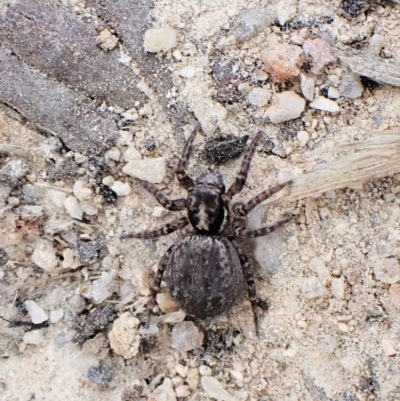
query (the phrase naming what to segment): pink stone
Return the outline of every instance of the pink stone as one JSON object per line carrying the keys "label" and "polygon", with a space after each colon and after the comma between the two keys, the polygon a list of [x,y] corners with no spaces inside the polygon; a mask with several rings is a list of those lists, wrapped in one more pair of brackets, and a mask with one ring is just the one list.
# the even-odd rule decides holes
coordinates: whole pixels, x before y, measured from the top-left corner
{"label": "pink stone", "polygon": [[318,39],[308,39],[304,42],[303,47],[304,52],[311,57],[313,66],[312,65],[311,72],[315,74],[321,74],[327,64],[332,63],[336,61],[336,56],[334,55],[330,46],[327,42],[321,39],[317,38]]}
{"label": "pink stone", "polygon": [[276,45],[269,47],[261,52],[260,57],[264,64],[266,69],[276,81],[283,81],[298,76],[300,72],[300,68],[305,59],[303,51],[300,46],[284,44],[276,44]]}

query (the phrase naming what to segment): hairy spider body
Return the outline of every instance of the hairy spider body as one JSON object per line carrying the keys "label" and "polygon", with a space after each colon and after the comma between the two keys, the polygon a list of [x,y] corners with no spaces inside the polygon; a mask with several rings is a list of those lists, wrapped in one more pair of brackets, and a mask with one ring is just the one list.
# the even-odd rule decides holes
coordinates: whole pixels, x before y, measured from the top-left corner
{"label": "hairy spider body", "polygon": [[291,183],[291,180],[263,192],[246,203],[230,203],[233,197],[243,189],[256,147],[262,135],[261,131],[255,136],[245,153],[238,175],[227,191],[220,173],[203,173],[195,181],[185,173],[196,133],[196,129],[186,143],[178,166],[177,173],[179,183],[189,191],[187,199],[169,200],[155,185],[143,180],[138,180],[147,191],[154,195],[158,202],[167,209],[172,211],[187,210],[187,216],[150,231],[139,233],[124,234],[121,238],[154,238],[171,233],[190,224],[193,230],[185,235],[169,248],[160,261],[148,306],[151,310],[155,305],[155,299],[165,271],[167,280],[167,288],[171,295],[190,316],[199,319],[215,317],[229,310],[240,295],[244,276],[247,283],[249,297],[252,305],[256,328],[259,317],[258,307],[266,308],[266,303],[257,299],[255,284],[251,265],[247,256],[236,241],[235,237],[245,237],[252,238],[266,235],[287,221],[280,222],[271,227],[265,227],[251,231],[246,230],[246,216],[255,206]]}

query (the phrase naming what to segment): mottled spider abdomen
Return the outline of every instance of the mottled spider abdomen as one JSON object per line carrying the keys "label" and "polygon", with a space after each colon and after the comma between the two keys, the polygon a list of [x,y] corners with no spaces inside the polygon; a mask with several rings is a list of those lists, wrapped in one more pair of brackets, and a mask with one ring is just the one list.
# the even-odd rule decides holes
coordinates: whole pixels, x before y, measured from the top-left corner
{"label": "mottled spider abdomen", "polygon": [[207,236],[195,234],[188,234],[176,243],[167,265],[167,286],[171,295],[188,314],[199,319],[204,319],[217,316],[230,309],[240,295],[242,288],[242,269],[237,253],[227,238],[220,236]]}

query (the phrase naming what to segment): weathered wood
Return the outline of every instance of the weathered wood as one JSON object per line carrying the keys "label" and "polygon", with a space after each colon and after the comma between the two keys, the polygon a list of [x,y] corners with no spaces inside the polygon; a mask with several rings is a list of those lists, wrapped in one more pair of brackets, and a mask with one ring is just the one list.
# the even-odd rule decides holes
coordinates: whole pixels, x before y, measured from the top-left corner
{"label": "weathered wood", "polygon": [[24,62],[58,81],[63,82],[88,95],[105,101],[110,104],[125,108],[131,108],[137,100],[144,103],[145,97],[137,87],[138,79],[131,69],[118,63],[118,50],[107,53],[100,49],[96,44],[97,32],[92,25],[86,25],[79,21],[59,4],[46,0],[13,1],[0,11],[0,41],[4,49],[9,49],[15,54],[21,57]]}
{"label": "weathered wood", "polygon": [[111,146],[118,133],[115,121],[111,119],[101,117],[95,110],[94,101],[60,84],[56,84],[39,73],[29,68],[14,55],[0,49],[0,101],[13,108],[43,131],[59,137],[65,144],[70,149],[84,153],[101,153]]}
{"label": "weathered wood", "polygon": [[376,57],[365,51],[342,46],[343,47],[335,47],[333,50],[343,64],[347,65],[353,72],[371,79],[382,84],[386,84],[399,87],[400,85],[400,63],[392,59],[388,59],[386,60],[379,57]]}

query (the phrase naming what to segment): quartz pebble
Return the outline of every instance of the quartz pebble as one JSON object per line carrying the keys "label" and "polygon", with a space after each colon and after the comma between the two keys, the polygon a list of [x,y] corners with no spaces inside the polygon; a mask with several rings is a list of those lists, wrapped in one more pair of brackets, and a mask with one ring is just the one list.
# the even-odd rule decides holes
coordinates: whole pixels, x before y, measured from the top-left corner
{"label": "quartz pebble", "polygon": [[49,319],[48,315],[36,302],[31,300],[27,300],[24,304],[30,316],[32,323],[37,324],[43,323]]}
{"label": "quartz pebble", "polygon": [[166,173],[165,158],[161,157],[157,158],[138,160],[134,160],[127,163],[122,169],[123,173],[141,179],[146,180],[152,183],[160,183],[163,179]]}
{"label": "quartz pebble", "polygon": [[41,330],[33,330],[25,333],[23,337],[23,341],[25,344],[34,345],[39,345],[43,343],[45,339],[44,338],[43,331]]}
{"label": "quartz pebble", "polygon": [[333,99],[338,99],[340,97],[340,93],[338,89],[334,87],[330,86],[328,89],[328,98]]}
{"label": "quartz pebble", "polygon": [[297,134],[297,139],[299,143],[300,146],[303,147],[306,145],[309,139],[309,135],[307,131],[299,131]]}
{"label": "quartz pebble", "polygon": [[333,278],[331,284],[331,289],[333,296],[337,299],[344,299],[345,284],[343,276],[339,278]]}
{"label": "quartz pebble", "polygon": [[185,319],[186,315],[184,311],[183,310],[179,310],[174,312],[168,313],[162,316],[162,320],[166,323],[172,324],[176,323],[181,322]]}
{"label": "quartz pebble", "polygon": [[140,342],[140,337],[138,331],[140,321],[129,313],[123,313],[113,322],[113,326],[108,335],[111,347],[116,354],[121,355],[125,359],[131,359],[138,353]]}
{"label": "quartz pebble", "polygon": [[79,201],[83,201],[88,200],[92,197],[93,193],[92,189],[87,186],[87,183],[81,180],[79,180],[74,183],[73,190],[74,195]]}
{"label": "quartz pebble", "polygon": [[263,62],[266,69],[276,81],[282,81],[294,78],[299,75],[301,66],[305,59],[303,51],[300,46],[285,44],[276,44],[276,45],[269,47],[261,52],[260,57]]}
{"label": "quartz pebble", "polygon": [[240,41],[248,40],[262,30],[273,23],[276,17],[272,11],[272,7],[267,8],[258,8],[248,9],[246,8],[242,11],[239,14],[232,29],[233,35]]}
{"label": "quartz pebble", "polygon": [[328,269],[325,265],[325,264],[320,258],[316,257],[313,257],[309,262],[309,268],[318,275],[319,279],[323,285],[325,285],[329,282],[331,277]]}
{"label": "quartz pebble", "polygon": [[68,196],[64,201],[64,206],[67,212],[71,217],[76,219],[78,220],[82,220],[83,215],[83,211],[79,204],[78,200],[73,196]]}
{"label": "quartz pebble", "polygon": [[81,294],[87,298],[91,299],[94,304],[99,304],[106,300],[109,296],[112,283],[117,274],[116,270],[108,272],[103,272],[100,278],[94,281],[88,286],[84,286],[81,291]]}
{"label": "quartz pebble", "polygon": [[321,74],[324,70],[325,66],[336,61],[336,57],[333,53],[331,47],[325,40],[318,38],[314,39],[308,39],[304,42],[303,47],[304,52],[312,58],[312,65],[311,72],[315,74]]}
{"label": "quartz pebble", "polygon": [[175,364],[175,369],[178,374],[183,378],[185,378],[187,375],[189,370],[188,366],[185,366],[181,364],[177,364],[176,366]]}
{"label": "quartz pebble", "polygon": [[209,366],[205,365],[200,365],[199,368],[199,372],[201,376],[211,376],[212,374],[212,370]]}
{"label": "quartz pebble", "polygon": [[396,308],[400,309],[400,284],[392,284],[390,287],[389,292],[390,298],[392,303]]}
{"label": "quartz pebble", "polygon": [[56,309],[58,310],[51,311],[50,314],[50,322],[52,323],[56,323],[60,320],[61,320],[64,314],[63,309]]}
{"label": "quartz pebble", "polygon": [[390,340],[384,338],[381,343],[383,352],[387,356],[392,356],[396,354],[397,352],[394,346]]}
{"label": "quartz pebble", "polygon": [[326,111],[332,113],[338,113],[340,109],[339,110],[339,105],[334,101],[329,99],[322,96],[318,96],[314,101],[309,104],[310,107],[316,109],[323,111]]}
{"label": "quartz pebble", "polygon": [[111,188],[118,196],[126,196],[130,194],[131,192],[131,188],[129,184],[121,181],[115,181]]}
{"label": "quartz pebble", "polygon": [[378,34],[374,34],[370,39],[370,40],[368,48],[368,52],[377,57],[378,57],[381,51],[381,50],[385,45],[385,37],[382,35]]}
{"label": "quartz pebble", "polygon": [[34,245],[34,249],[33,253],[31,257],[32,262],[39,267],[48,272],[52,272],[56,268],[57,264],[57,259],[55,250],[51,241],[39,238]]}
{"label": "quartz pebble", "polygon": [[132,145],[127,148],[123,154],[123,157],[126,162],[129,162],[134,160],[138,160],[142,158],[140,151],[139,151]]}
{"label": "quartz pebble", "polygon": [[286,91],[276,95],[275,101],[273,105],[267,109],[264,115],[264,118],[269,118],[272,123],[280,123],[286,121],[292,120],[298,118],[304,110],[305,106],[305,101],[299,96],[295,93],[291,91]]}
{"label": "quartz pebble", "polygon": [[311,102],[314,98],[315,80],[315,76],[311,74],[307,74],[303,72],[301,73],[300,74],[300,80],[302,93],[305,98]]}
{"label": "quartz pebble", "polygon": [[328,295],[328,291],[326,289],[321,283],[317,277],[310,277],[306,278],[301,278],[297,280],[297,283],[300,288],[302,295],[307,299],[313,299],[326,296]]}
{"label": "quartz pebble", "polygon": [[176,386],[175,392],[176,390],[176,395],[178,398],[182,398],[187,397],[190,395],[190,388],[186,385],[181,385],[177,387]]}
{"label": "quartz pebble", "polygon": [[194,77],[195,73],[195,68],[192,66],[186,66],[179,71],[179,75],[184,78],[188,78],[189,79]]}
{"label": "quartz pebble", "polygon": [[194,390],[198,388],[200,380],[200,377],[199,372],[197,368],[189,368],[186,378],[186,382],[192,390]]}
{"label": "quartz pebble", "polygon": [[250,104],[257,107],[261,107],[267,104],[269,100],[271,97],[271,93],[269,90],[262,88],[254,88],[249,92],[248,96],[248,100]]}
{"label": "quartz pebble", "polygon": [[375,262],[373,266],[374,272],[376,279],[382,282],[387,283],[394,284],[400,280],[400,266],[398,260],[395,258],[381,258]]}
{"label": "quartz pebble", "polygon": [[341,77],[341,81],[339,87],[339,92],[341,96],[353,99],[361,97],[364,88],[361,82],[360,76],[352,72],[348,72]]}
{"label": "quartz pebble", "polygon": [[177,32],[173,28],[169,27],[165,27],[161,28],[152,28],[147,30],[144,35],[144,48],[147,52],[156,53],[161,51],[166,52],[174,48],[177,44]]}
{"label": "quartz pebble", "polygon": [[213,398],[217,400],[226,401],[234,401],[234,398],[224,389],[222,385],[216,378],[209,376],[202,376],[201,379],[201,383],[202,387],[209,397]]}
{"label": "quartz pebble", "polygon": [[196,327],[193,322],[189,321],[177,323],[173,328],[171,334],[171,343],[172,347],[177,349],[180,351],[186,352],[197,348],[201,346],[203,341],[204,336],[203,332]]}
{"label": "quartz pebble", "polygon": [[139,119],[139,115],[137,109],[135,108],[131,108],[122,113],[121,115],[125,120],[130,121],[135,121]]}

